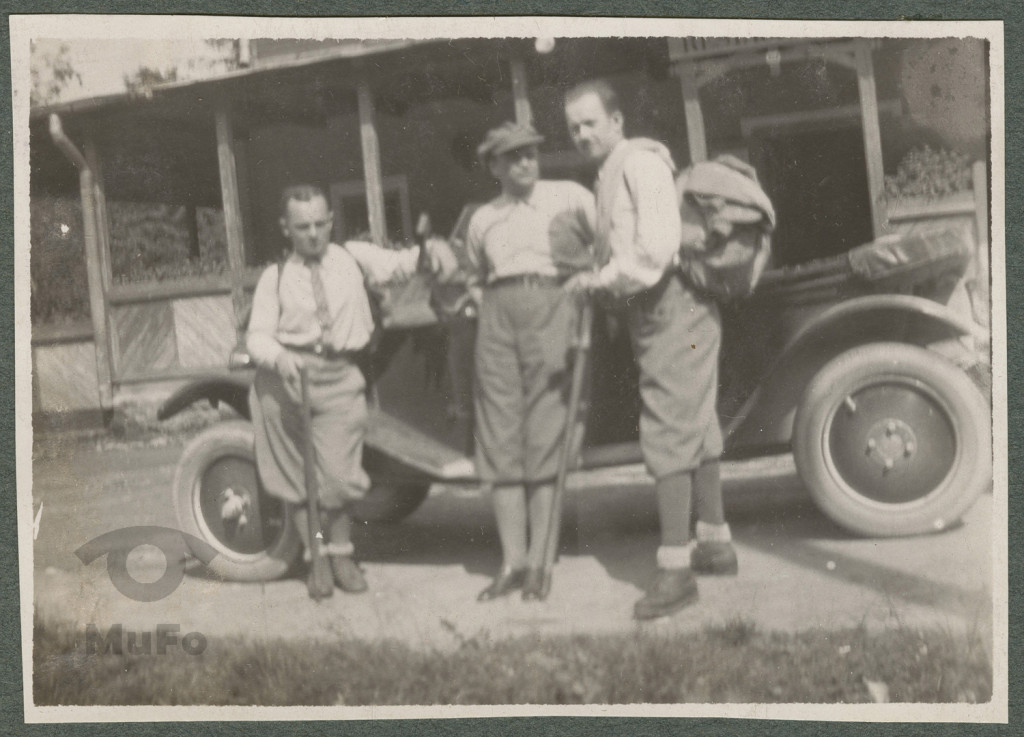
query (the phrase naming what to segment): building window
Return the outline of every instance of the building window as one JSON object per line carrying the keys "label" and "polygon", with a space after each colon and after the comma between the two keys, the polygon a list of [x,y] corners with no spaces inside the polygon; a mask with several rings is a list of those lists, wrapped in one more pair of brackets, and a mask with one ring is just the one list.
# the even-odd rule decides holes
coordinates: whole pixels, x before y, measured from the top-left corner
{"label": "building window", "polygon": [[[371,240],[365,182],[361,180],[350,180],[333,184],[330,188],[331,203],[334,214],[334,237],[337,242],[355,239]],[[392,175],[383,178],[386,229],[389,244],[403,244],[412,240],[414,236],[412,225],[407,179],[405,175]]]}

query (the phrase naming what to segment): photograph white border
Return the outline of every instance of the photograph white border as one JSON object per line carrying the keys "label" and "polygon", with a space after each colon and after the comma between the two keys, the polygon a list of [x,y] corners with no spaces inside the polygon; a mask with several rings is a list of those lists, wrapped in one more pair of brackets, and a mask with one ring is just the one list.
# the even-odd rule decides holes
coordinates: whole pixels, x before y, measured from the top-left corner
{"label": "photograph white border", "polygon": [[890,704],[846,705],[748,704],[611,705],[588,706],[246,707],[77,707],[40,707],[32,703],[32,638],[33,624],[31,372],[29,301],[29,40],[33,38],[85,39],[90,38],[376,38],[648,36],[893,37],[979,37],[989,41],[991,120],[991,231],[994,460],[994,513],[997,520],[1007,520],[1007,377],[1005,273],[1004,66],[1003,22],[999,21],[813,21],[544,17],[456,17],[296,18],[122,15],[10,15],[14,152],[16,459],[24,701],[26,722],[382,719],[533,716],[723,717],[769,719],[876,721],[1006,722],[1008,715],[1008,660],[1007,525],[995,525],[992,543],[994,625],[992,702],[974,705]]}

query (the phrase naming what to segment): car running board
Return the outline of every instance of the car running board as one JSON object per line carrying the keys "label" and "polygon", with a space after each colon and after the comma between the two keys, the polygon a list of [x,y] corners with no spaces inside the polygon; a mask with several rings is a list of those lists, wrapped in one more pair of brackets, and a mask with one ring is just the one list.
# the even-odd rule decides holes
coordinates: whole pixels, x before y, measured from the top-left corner
{"label": "car running board", "polygon": [[404,422],[372,408],[370,415],[365,442],[367,446],[435,479],[450,481],[469,481],[477,478],[473,461],[455,449],[432,438]]}
{"label": "car running board", "polygon": [[[377,410],[371,410],[365,442],[367,446],[435,479],[449,481],[474,481],[477,477],[473,460],[452,447],[432,438],[401,420]],[[628,442],[583,449],[579,465],[575,471],[636,464],[643,461],[638,443]]]}

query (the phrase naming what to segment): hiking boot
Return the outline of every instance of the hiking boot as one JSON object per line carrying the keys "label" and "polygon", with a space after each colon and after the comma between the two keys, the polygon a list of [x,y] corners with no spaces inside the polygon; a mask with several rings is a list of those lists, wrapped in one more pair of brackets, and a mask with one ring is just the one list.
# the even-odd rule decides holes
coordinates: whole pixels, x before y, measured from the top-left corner
{"label": "hiking boot", "polygon": [[493,580],[491,584],[478,595],[477,600],[483,602],[492,600],[506,595],[516,589],[522,588],[528,571],[524,568],[511,570],[503,568]]}
{"label": "hiking boot", "polygon": [[730,542],[699,541],[692,550],[690,563],[691,569],[695,574],[712,575],[736,575],[738,571],[738,562],[735,550]]}
{"label": "hiking boot", "polygon": [[350,593],[358,593],[365,592],[369,587],[359,567],[350,555],[329,555],[334,582],[343,590]]}
{"label": "hiking boot", "polygon": [[659,568],[654,581],[644,596],[636,602],[634,609],[634,618],[642,620],[652,619],[670,615],[697,601],[698,597],[697,583],[691,571],[687,568],[675,568],[671,569]]}

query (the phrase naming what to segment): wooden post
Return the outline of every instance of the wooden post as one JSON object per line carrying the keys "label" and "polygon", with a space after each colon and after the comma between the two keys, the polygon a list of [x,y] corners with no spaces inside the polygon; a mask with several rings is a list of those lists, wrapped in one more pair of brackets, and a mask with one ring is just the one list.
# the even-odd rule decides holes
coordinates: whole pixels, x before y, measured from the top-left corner
{"label": "wooden post", "polygon": [[243,242],[252,244],[256,243],[253,232],[252,181],[250,160],[251,154],[251,147],[248,141],[243,137],[238,136],[234,140],[235,152],[236,180],[238,184],[238,190],[243,229]]}
{"label": "wooden post", "polygon": [[112,378],[109,349],[110,341],[106,311],[106,305],[98,244],[95,202],[94,174],[85,156],[65,134],[60,117],[53,113],[49,117],[49,131],[53,141],[79,172],[79,189],[82,208],[83,230],[90,309],[90,317],[92,323],[100,408],[105,410],[112,407]]}
{"label": "wooden post", "polygon": [[220,180],[227,244],[227,253],[232,289],[232,298],[236,316],[240,315],[244,308],[243,277],[245,264],[244,247],[244,231],[240,206],[233,136],[228,105],[223,101],[217,108],[215,114],[215,122]]}
{"label": "wooden post", "polygon": [[708,156],[706,134],[703,113],[699,97],[699,86],[697,82],[696,71],[692,64],[676,67],[680,79],[687,130],[687,136],[691,164],[707,160]]}
{"label": "wooden post", "polygon": [[104,308],[99,318],[104,327],[102,335],[94,329],[94,349],[97,353],[98,379],[101,408],[113,407],[112,396],[112,384],[116,369],[115,353],[109,321],[109,309],[108,296],[112,281],[109,222],[105,194],[105,184],[100,153],[91,135],[84,143],[84,154],[92,175],[91,180],[93,217],[95,234],[95,256],[99,272],[100,296]]}
{"label": "wooden post", "polygon": [[93,330],[100,408],[105,409],[113,408],[112,367],[111,362],[110,335],[108,327],[106,305],[106,296],[103,286],[101,259],[99,254],[98,231],[95,213],[95,195],[91,170],[85,168],[80,175],[80,193],[83,209],[83,226],[86,255],[87,277],[90,300],[90,312]]}
{"label": "wooden post", "polygon": [[522,125],[532,124],[532,110],[528,95],[528,87],[525,63],[521,57],[515,56],[509,60],[512,83],[512,89],[516,122]]}
{"label": "wooden post", "polygon": [[101,277],[105,296],[112,284],[112,277],[110,243],[110,227],[105,192],[105,181],[103,173],[102,163],[98,148],[91,137],[85,141],[84,150],[85,156],[93,175],[93,184],[94,200],[97,235],[97,247],[101,270]]}
{"label": "wooden post", "polygon": [[976,320],[987,327],[991,324],[990,307],[991,296],[989,282],[990,261],[989,206],[987,166],[986,161],[975,161],[972,167],[972,183],[975,207],[975,224],[976,238],[974,260],[974,289],[972,295]]}
{"label": "wooden post", "polygon": [[862,40],[855,47],[855,57],[859,91],[871,213],[874,237],[878,238],[885,232],[886,224],[884,194],[884,174],[877,93],[873,65],[871,44]]}
{"label": "wooden post", "polygon": [[386,246],[387,236],[384,195],[379,140],[375,124],[375,112],[371,89],[368,80],[364,78],[358,82],[357,93],[358,109],[368,216],[372,239],[378,246]]}
{"label": "wooden post", "polygon": [[987,165],[985,161],[975,161],[972,166],[972,186],[975,205],[975,221],[978,247],[987,251],[989,244],[989,221]]}

